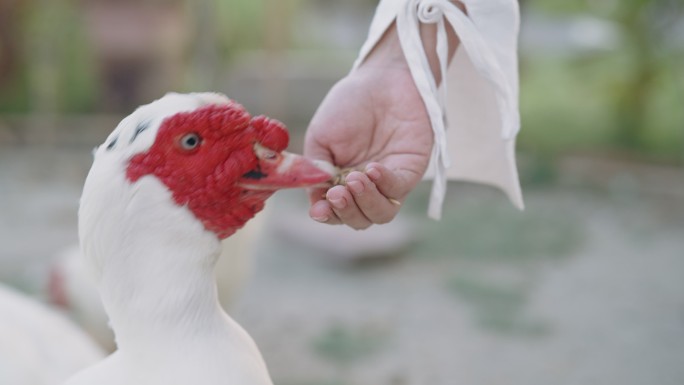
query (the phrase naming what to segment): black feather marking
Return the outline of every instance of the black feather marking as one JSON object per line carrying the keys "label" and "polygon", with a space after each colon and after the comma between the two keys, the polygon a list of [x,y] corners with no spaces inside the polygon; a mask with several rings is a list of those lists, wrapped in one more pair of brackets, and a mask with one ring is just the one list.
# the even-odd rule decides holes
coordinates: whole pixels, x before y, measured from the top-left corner
{"label": "black feather marking", "polygon": [[115,146],[118,140],[118,136],[115,136],[106,147],[106,150],[112,150]]}
{"label": "black feather marking", "polygon": [[138,135],[150,127],[150,122],[148,121],[144,121],[139,124],[136,128],[132,137],[131,138],[129,143],[133,143],[133,142],[137,137]]}

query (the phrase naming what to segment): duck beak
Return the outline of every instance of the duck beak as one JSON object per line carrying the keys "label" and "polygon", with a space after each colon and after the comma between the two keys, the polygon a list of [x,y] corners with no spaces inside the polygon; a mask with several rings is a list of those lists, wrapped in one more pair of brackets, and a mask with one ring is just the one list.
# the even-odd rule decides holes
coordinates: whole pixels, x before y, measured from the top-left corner
{"label": "duck beak", "polygon": [[238,183],[242,187],[254,190],[275,190],[289,188],[323,187],[331,186],[338,173],[338,169],[328,162],[309,159],[303,156],[286,152],[275,152],[256,143],[255,152],[259,161],[257,168],[245,174]]}

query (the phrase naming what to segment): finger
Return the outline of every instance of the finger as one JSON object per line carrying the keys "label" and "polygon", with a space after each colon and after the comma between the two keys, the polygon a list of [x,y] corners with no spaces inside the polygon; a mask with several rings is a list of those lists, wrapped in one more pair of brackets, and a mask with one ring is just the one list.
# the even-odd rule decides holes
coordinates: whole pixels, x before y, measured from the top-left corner
{"label": "finger", "polygon": [[318,222],[328,224],[340,224],[342,223],[334,212],[330,203],[326,200],[321,200],[311,205],[309,212],[310,217]]}
{"label": "finger", "polygon": [[359,172],[351,172],[346,179],[346,184],[352,195],[355,202],[366,218],[373,223],[380,224],[387,223],[393,219],[398,212],[400,207],[397,201],[382,194],[366,174]]}
{"label": "finger", "polygon": [[372,223],[362,212],[357,205],[349,190],[346,186],[336,186],[327,191],[326,197],[331,206],[333,211],[340,220],[343,223],[357,230],[368,228]]}
{"label": "finger", "polygon": [[411,189],[415,186],[414,182],[408,181],[406,177],[402,173],[393,171],[381,164],[376,162],[370,162],[365,169],[365,174],[367,175],[371,182],[373,182],[380,193],[397,204],[402,201]]}
{"label": "finger", "polygon": [[327,188],[310,188],[306,190],[309,198],[309,201],[312,206],[311,208],[314,208],[313,207],[317,202],[324,201],[326,197]]}

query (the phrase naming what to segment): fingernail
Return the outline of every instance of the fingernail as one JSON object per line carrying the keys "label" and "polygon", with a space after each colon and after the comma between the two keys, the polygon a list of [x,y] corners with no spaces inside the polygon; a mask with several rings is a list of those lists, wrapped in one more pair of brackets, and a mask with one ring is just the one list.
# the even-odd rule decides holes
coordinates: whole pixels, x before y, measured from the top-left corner
{"label": "fingernail", "polygon": [[332,205],[334,207],[338,209],[344,209],[346,206],[346,200],[343,198],[339,198],[335,199],[329,199],[329,201]]}
{"label": "fingernail", "polygon": [[351,189],[353,193],[357,194],[361,194],[364,190],[365,187],[362,182],[358,181],[349,181],[351,182],[347,182],[347,186]]}
{"label": "fingernail", "polygon": [[311,218],[318,222],[323,223],[327,222],[329,218],[326,216],[321,216],[317,217],[313,217]]}
{"label": "fingernail", "polygon": [[381,175],[380,171],[376,168],[370,167],[372,168],[367,169],[366,172],[367,175],[371,180],[376,181],[380,179]]}

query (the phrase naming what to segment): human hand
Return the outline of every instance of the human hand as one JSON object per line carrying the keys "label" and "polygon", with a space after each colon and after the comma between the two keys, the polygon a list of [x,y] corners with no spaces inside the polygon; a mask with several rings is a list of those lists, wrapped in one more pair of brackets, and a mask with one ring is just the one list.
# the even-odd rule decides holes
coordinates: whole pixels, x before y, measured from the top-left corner
{"label": "human hand", "polygon": [[[346,177],[343,185],[310,191],[310,216],[317,221],[330,224],[345,224],[355,229],[364,229],[371,225],[389,222],[395,217],[407,195],[421,180],[428,166],[433,145],[433,132],[423,101],[416,87],[397,35],[396,25],[392,24],[361,65],[334,86],[320,105],[309,126],[305,140],[304,155],[328,161],[341,168],[354,168]],[[439,84],[441,77],[436,51],[437,28],[435,24],[420,24],[420,33],[429,66],[435,81]],[[453,56],[459,41],[453,30],[447,27],[449,58]],[[456,0],[452,2],[465,11],[464,5]]]}
{"label": "human hand", "polygon": [[402,56],[400,60],[378,62],[369,61],[338,82],[327,95],[311,121],[305,140],[304,154],[309,157],[326,160],[342,168],[350,167],[362,171],[353,171],[346,176],[344,185],[335,186],[329,189],[315,189],[310,192],[311,207],[309,213],[314,220],[330,224],[345,224],[355,229],[364,229],[371,225],[390,222],[399,211],[400,204],[421,179],[428,165],[433,143],[433,135],[425,107]]}

